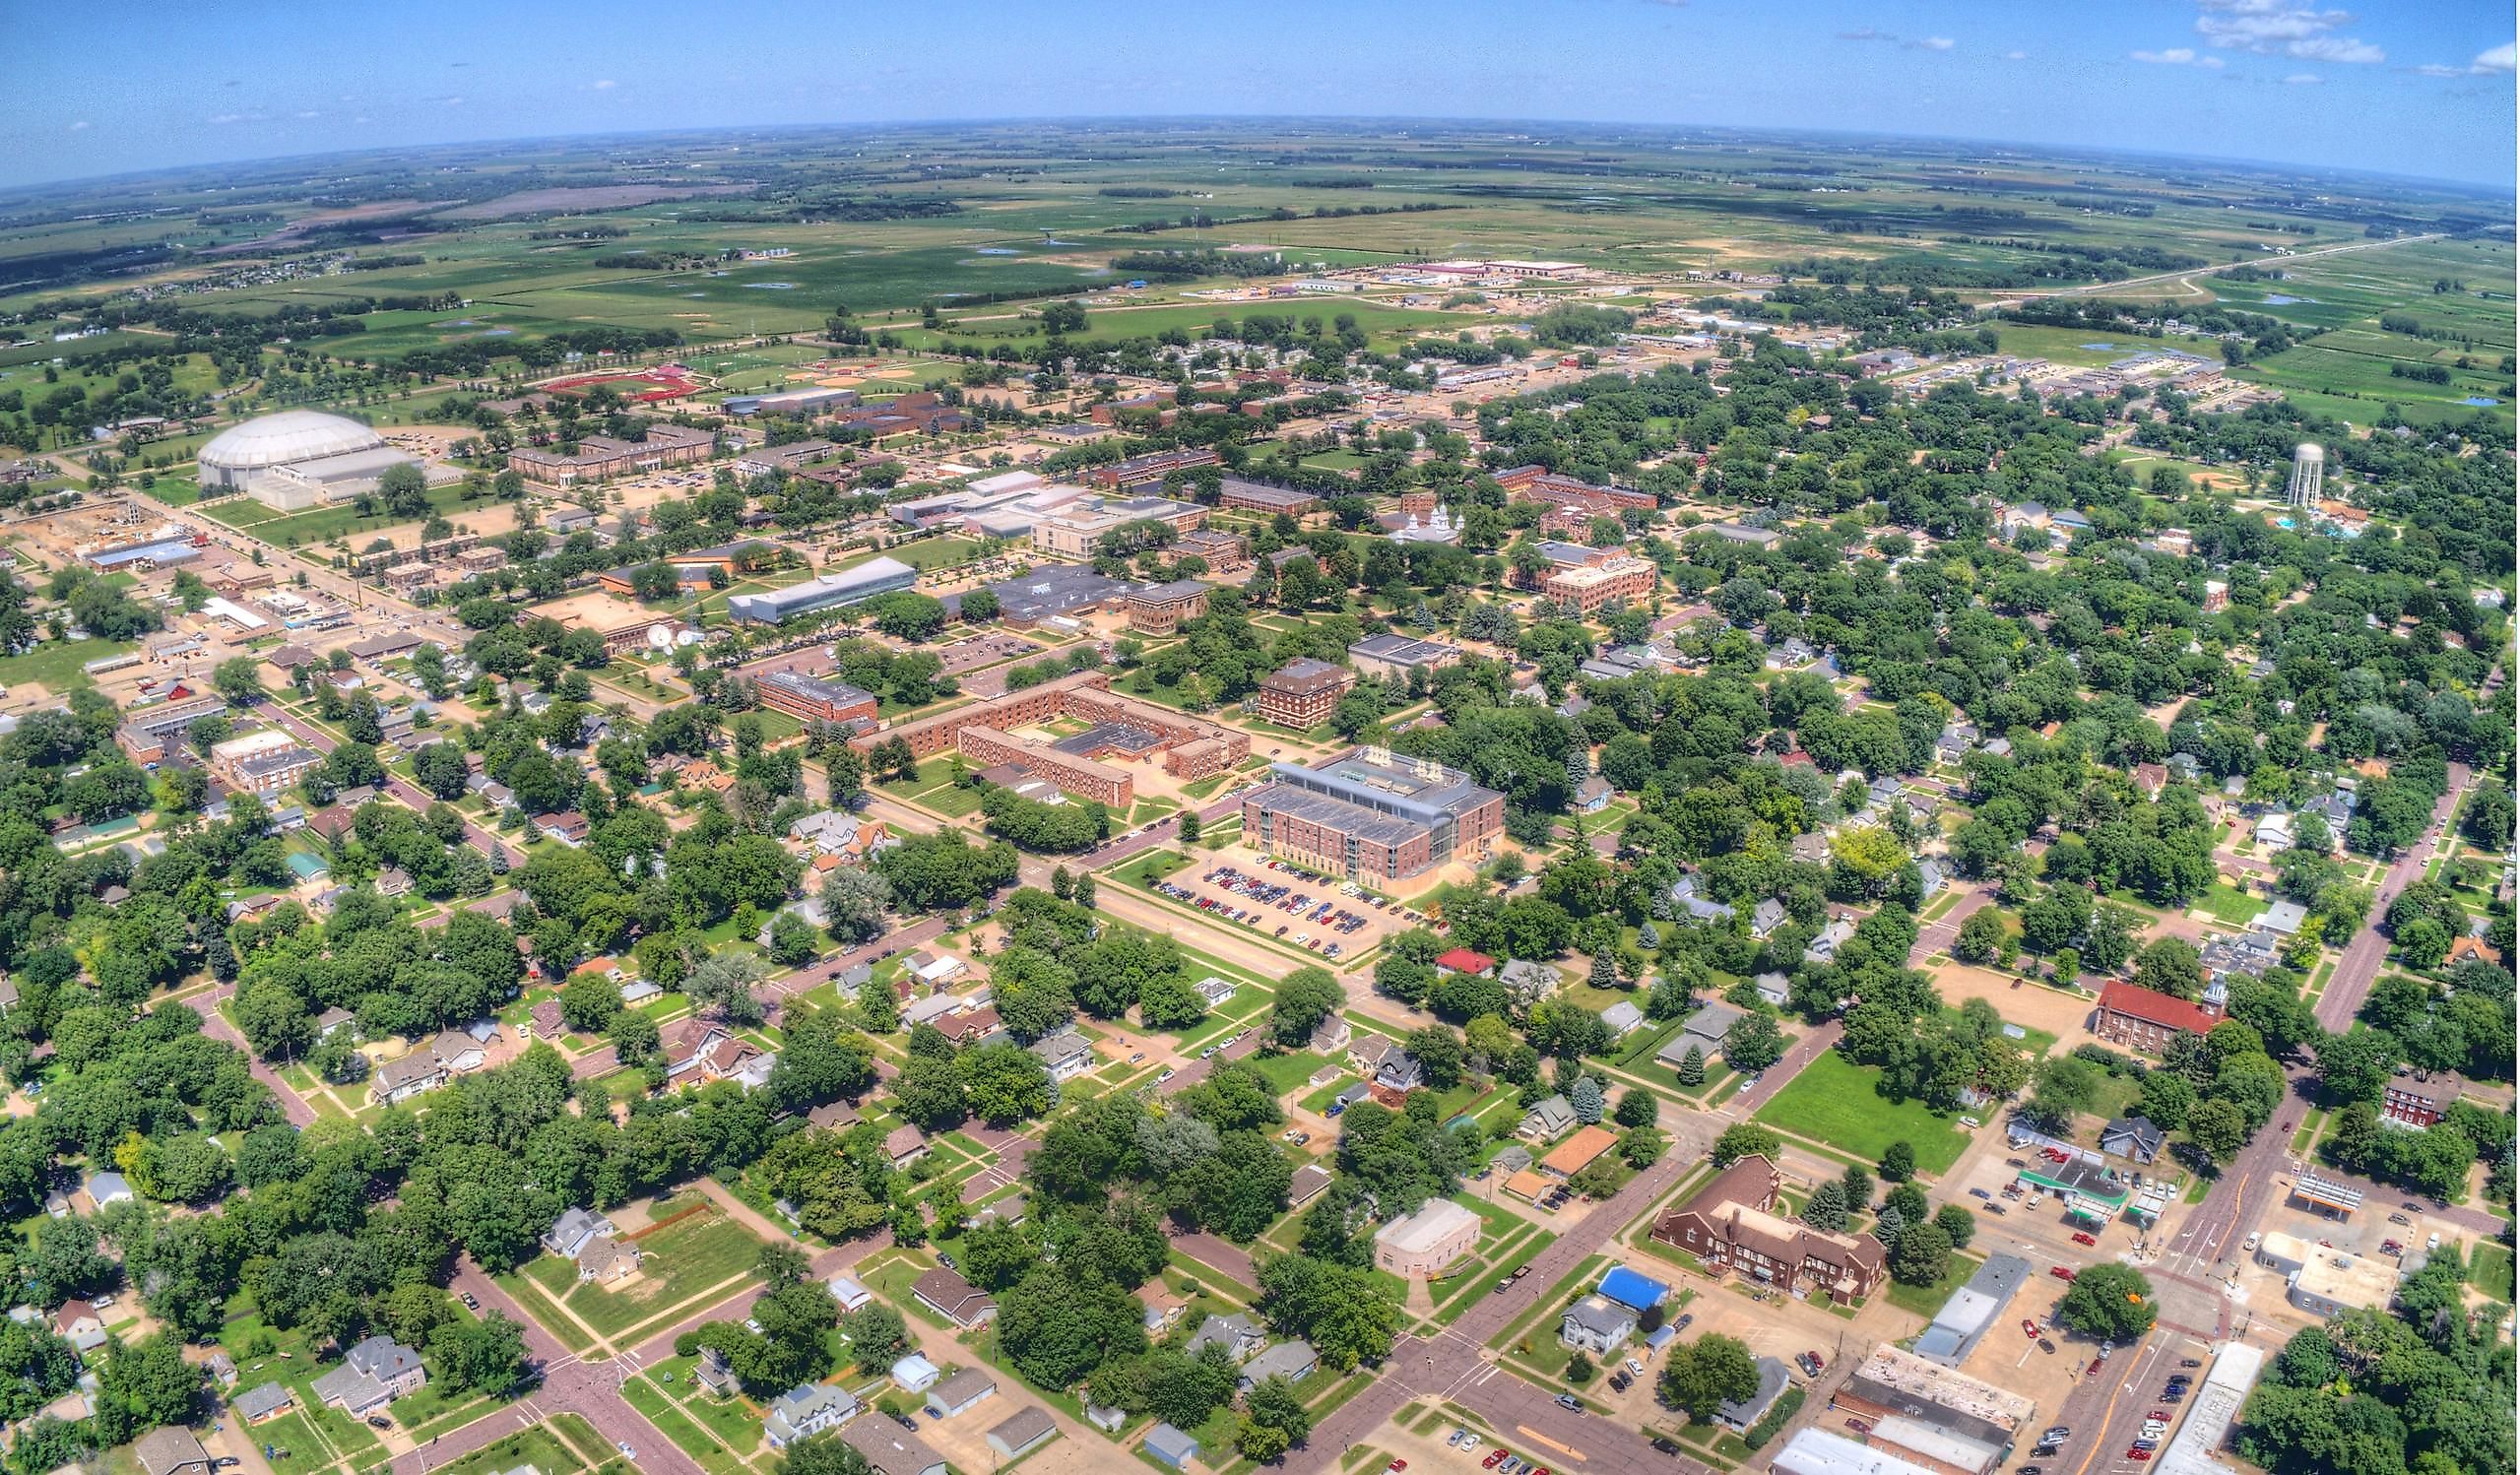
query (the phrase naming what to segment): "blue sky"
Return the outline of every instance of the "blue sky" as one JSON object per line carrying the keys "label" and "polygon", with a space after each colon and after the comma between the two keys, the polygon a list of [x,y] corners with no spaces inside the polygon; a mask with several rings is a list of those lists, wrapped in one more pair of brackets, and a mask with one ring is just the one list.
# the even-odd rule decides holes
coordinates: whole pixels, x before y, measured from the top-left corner
{"label": "blue sky", "polygon": [[91,5],[8,5],[0,29],[14,83],[0,102],[0,185],[356,148],[715,125],[851,123],[1000,117],[1243,114],[1524,118],[1843,130],[2132,150],[2322,165],[2512,186],[2514,175],[2513,10],[2508,0],[2378,0],[2351,11],[2302,0],[1286,0],[1251,6],[1119,0],[918,0],[902,5],[749,0],[734,6],[467,0],[229,0],[188,5],[106,0]]}

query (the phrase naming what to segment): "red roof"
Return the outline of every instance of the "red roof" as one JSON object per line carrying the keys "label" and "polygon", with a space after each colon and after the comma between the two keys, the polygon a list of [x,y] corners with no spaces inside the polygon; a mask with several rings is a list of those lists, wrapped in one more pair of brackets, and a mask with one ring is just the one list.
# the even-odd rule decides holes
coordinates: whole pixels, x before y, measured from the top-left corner
{"label": "red roof", "polygon": [[2218,1016],[2196,1004],[2122,981],[2112,981],[2103,987],[2099,1003],[2102,1011],[2124,1014],[2150,1023],[2194,1034],[2206,1034],[2220,1021]]}
{"label": "red roof", "polygon": [[1455,948],[1439,955],[1434,961],[1438,967],[1456,973],[1469,974],[1483,974],[1495,968],[1495,960],[1481,953],[1465,948]]}

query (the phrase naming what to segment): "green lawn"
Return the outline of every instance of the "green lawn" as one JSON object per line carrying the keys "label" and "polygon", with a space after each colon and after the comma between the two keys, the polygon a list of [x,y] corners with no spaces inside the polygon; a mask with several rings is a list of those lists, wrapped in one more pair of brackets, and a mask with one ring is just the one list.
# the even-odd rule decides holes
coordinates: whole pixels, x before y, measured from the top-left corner
{"label": "green lawn", "polygon": [[[638,1242],[645,1260],[639,1274],[612,1288],[578,1283],[574,1266],[554,1256],[542,1256],[526,1265],[525,1272],[598,1332],[611,1337],[679,1308],[693,1297],[750,1268],[761,1243],[747,1228],[713,1210],[674,1224]],[[705,1200],[698,1195],[683,1195],[658,1207],[660,1220]]]}
{"label": "green lawn", "polygon": [[1914,1150],[1919,1171],[1938,1175],[1950,1169],[1970,1139],[1916,1101],[1894,1103],[1877,1093],[1878,1070],[1850,1063],[1833,1050],[1819,1055],[1779,1093],[1756,1114],[1755,1120],[1872,1162],[1895,1141],[1906,1140]]}
{"label": "green lawn", "polygon": [[1891,1304],[1929,1319],[1939,1312],[1954,1290],[1964,1283],[1983,1262],[1982,1257],[1955,1252],[1943,1279],[1931,1286],[1910,1286],[1895,1281],[1890,1282],[1885,1293]]}
{"label": "green lawn", "polygon": [[124,654],[139,649],[136,642],[112,642],[95,639],[80,641],[46,641],[22,654],[0,658],[0,687],[38,682],[57,696],[89,681],[83,668],[91,662]]}
{"label": "green lawn", "polygon": [[1132,858],[1108,875],[1116,883],[1142,889],[1151,881],[1165,878],[1190,866],[1190,859],[1170,850],[1150,850]]}
{"label": "green lawn", "polygon": [[2495,1242],[2484,1241],[2476,1244],[2468,1271],[2468,1280],[2489,1299],[2508,1305],[2514,1301],[2515,1256],[2512,1249]]}
{"label": "green lawn", "polygon": [[2218,880],[2193,904],[2196,908],[2207,911],[2218,920],[2238,928],[2245,928],[2249,922],[2267,908],[2266,901],[2249,895]]}

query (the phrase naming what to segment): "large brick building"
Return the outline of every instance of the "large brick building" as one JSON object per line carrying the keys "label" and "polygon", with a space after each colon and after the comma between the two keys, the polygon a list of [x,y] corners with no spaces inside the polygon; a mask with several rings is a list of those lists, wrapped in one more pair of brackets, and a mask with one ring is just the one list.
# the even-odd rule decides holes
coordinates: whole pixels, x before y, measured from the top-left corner
{"label": "large brick building", "polygon": [[2220,1005],[2194,1003],[2115,979],[2103,987],[2096,1010],[2093,1033],[2109,1043],[2155,1055],[2164,1055],[2174,1041],[2184,1035],[2203,1035],[2224,1017]]}
{"label": "large brick building", "polygon": [[1656,585],[1656,568],[1649,560],[1632,555],[1618,554],[1584,566],[1560,570],[1547,576],[1542,589],[1547,598],[1558,604],[1576,606],[1588,617],[1616,599],[1632,604],[1650,596]]}
{"label": "large brick building", "polygon": [[958,747],[971,761],[986,766],[1010,764],[1057,786],[1061,791],[1125,812],[1133,802],[1133,779],[1129,773],[1047,740],[1028,740],[998,729],[969,722],[958,731]]}
{"label": "large brick building", "polygon": [[1482,858],[1504,824],[1504,796],[1474,784],[1466,775],[1430,761],[1400,758],[1382,748],[1357,749],[1315,769],[1284,763],[1271,765],[1272,781],[1244,795],[1245,840],[1259,849],[1363,883],[1386,884],[1412,876],[1458,857]]}
{"label": "large brick building", "polygon": [[922,759],[955,748],[966,728],[988,728],[1002,734],[1020,728],[1038,726],[1064,716],[1088,722],[1090,730],[1060,741],[1059,751],[1090,760],[1114,752],[1140,759],[1162,754],[1165,772],[1187,782],[1227,771],[1250,755],[1250,734],[1110,691],[1108,673],[1090,670],[880,732],[863,733],[852,740],[862,751],[897,738]]}
{"label": "large brick building", "polygon": [[555,449],[524,447],[509,452],[508,467],[541,483],[565,486],[576,482],[692,463],[708,458],[715,446],[713,433],[670,424],[650,424],[643,440],[633,442],[601,435],[581,436],[578,453],[564,454]]}
{"label": "large brick building", "polygon": [[1356,685],[1356,674],[1345,668],[1310,658],[1300,658],[1260,680],[1257,694],[1257,711],[1265,721],[1302,732],[1328,721],[1339,699]]}
{"label": "large brick building", "polygon": [[1755,1155],[1740,1159],[1710,1182],[1684,1205],[1659,1217],[1650,1233],[1653,1240],[1685,1250],[1712,1267],[1792,1292],[1819,1291],[1842,1306],[1870,1295],[1886,1276],[1886,1250],[1873,1236],[1825,1232],[1777,1214],[1782,1179],[1769,1159]]}
{"label": "large brick building", "polygon": [[803,721],[836,724],[863,722],[872,726],[876,719],[878,705],[876,696],[847,683],[816,678],[792,672],[773,672],[760,676],[754,683],[762,704]]}
{"label": "large brick building", "polygon": [[1202,615],[1206,609],[1211,586],[1196,579],[1181,579],[1134,592],[1127,598],[1129,625],[1135,632],[1158,635],[1172,635],[1183,622]]}
{"label": "large brick building", "polygon": [[1221,482],[1218,506],[1223,509],[1249,510],[1270,514],[1284,513],[1299,516],[1319,506],[1322,500],[1317,494],[1295,488],[1276,486],[1229,477]]}
{"label": "large brick building", "polygon": [[2380,1120],[2399,1125],[2421,1128],[2434,1124],[2459,1097],[2463,1088],[2462,1078],[2454,1072],[2417,1070],[2407,1075],[2395,1077],[2385,1087]]}
{"label": "large brick building", "polygon": [[1211,447],[1195,447],[1148,454],[1093,469],[1086,474],[1086,480],[1096,486],[1115,489],[1161,481],[1172,473],[1221,465],[1221,456]]}

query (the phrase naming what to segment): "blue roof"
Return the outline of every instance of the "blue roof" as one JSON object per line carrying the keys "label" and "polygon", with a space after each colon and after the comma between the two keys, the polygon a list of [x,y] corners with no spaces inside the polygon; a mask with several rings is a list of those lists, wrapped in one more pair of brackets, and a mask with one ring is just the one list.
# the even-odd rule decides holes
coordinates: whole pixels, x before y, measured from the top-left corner
{"label": "blue roof", "polygon": [[1661,1304],[1668,1297],[1669,1289],[1666,1285],[1624,1266],[1613,1266],[1604,1273],[1598,1288],[1601,1294],[1610,1300],[1639,1311],[1648,1310]]}
{"label": "blue roof", "polygon": [[294,852],[287,855],[286,864],[292,873],[302,879],[310,878],[327,873],[328,864],[310,853]]}

